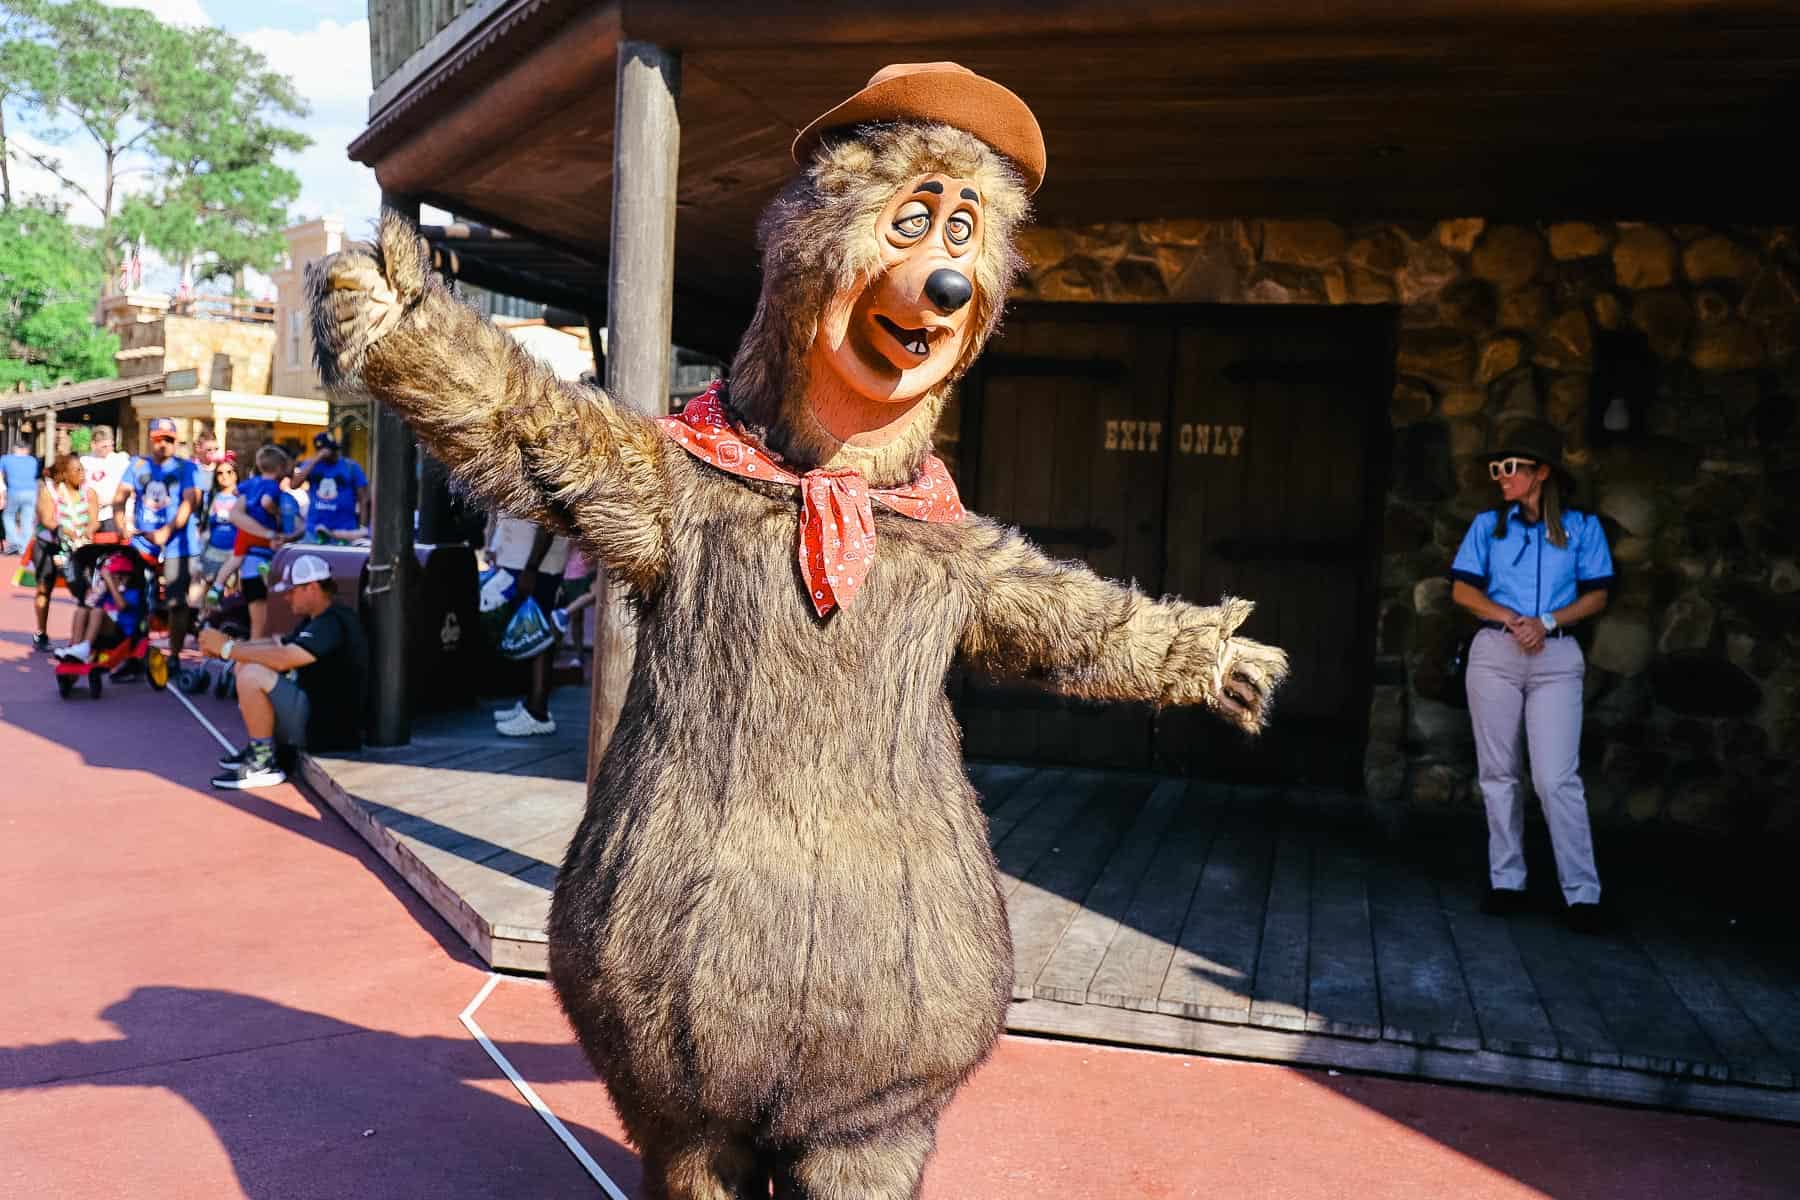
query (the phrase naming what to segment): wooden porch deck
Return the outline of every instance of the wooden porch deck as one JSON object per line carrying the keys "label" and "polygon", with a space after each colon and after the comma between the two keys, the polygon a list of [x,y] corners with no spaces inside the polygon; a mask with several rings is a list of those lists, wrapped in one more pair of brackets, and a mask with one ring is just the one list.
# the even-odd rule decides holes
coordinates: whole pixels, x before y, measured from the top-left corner
{"label": "wooden porch deck", "polygon": [[[1480,846],[1388,841],[1297,808],[1277,792],[1139,775],[972,763],[1008,901],[1017,967],[1010,1029],[1255,1059],[1333,1067],[1800,1122],[1800,968],[1790,951],[1722,936],[1717,927],[1684,919],[1683,904],[1641,889],[1620,906],[1632,916],[1614,935],[1587,938],[1566,932],[1549,913],[1499,920],[1479,913]],[[306,779],[496,968],[544,971],[543,925],[555,872],[583,805],[585,691],[565,690],[558,736],[518,745],[492,735],[484,712],[428,721],[411,747],[304,761]]]}

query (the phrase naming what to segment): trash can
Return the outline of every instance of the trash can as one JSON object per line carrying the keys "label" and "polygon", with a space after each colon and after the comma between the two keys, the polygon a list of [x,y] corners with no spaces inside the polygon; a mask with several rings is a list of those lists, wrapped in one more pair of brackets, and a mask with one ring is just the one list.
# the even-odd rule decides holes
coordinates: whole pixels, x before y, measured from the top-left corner
{"label": "trash can", "polygon": [[412,582],[414,602],[407,621],[409,689],[415,711],[439,711],[474,704],[488,657],[478,624],[478,572],[474,552],[465,544],[421,545],[414,547],[419,571]]}

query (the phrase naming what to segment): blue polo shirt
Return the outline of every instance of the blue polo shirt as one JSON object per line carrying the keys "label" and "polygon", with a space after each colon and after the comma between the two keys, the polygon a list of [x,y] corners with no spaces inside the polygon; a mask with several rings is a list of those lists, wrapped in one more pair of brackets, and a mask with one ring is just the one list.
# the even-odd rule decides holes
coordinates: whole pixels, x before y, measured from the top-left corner
{"label": "blue polo shirt", "polygon": [[1550,543],[1542,521],[1527,524],[1517,503],[1509,510],[1505,537],[1494,538],[1498,515],[1490,509],[1477,516],[1466,533],[1448,574],[1452,580],[1467,583],[1485,592],[1490,600],[1524,616],[1539,616],[1568,606],[1581,594],[1613,587],[1613,564],[1602,524],[1597,517],[1574,510],[1562,514],[1567,543],[1560,548]]}

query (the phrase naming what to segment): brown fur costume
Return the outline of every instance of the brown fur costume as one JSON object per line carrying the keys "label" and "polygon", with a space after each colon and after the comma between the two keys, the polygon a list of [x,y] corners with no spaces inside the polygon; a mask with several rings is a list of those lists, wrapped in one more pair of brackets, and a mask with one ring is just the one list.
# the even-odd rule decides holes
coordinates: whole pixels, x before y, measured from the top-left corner
{"label": "brown fur costume", "polygon": [[[652,1197],[900,1198],[915,1195],[941,1109],[997,1039],[1008,1004],[1013,963],[1004,904],[943,681],[953,658],[1035,677],[1078,697],[1208,705],[1247,729],[1256,727],[1286,666],[1281,652],[1231,636],[1251,606],[1157,601],[1039,552],[1016,531],[973,515],[956,524],[926,524],[875,508],[880,554],[855,603],[820,620],[809,607],[795,561],[796,490],[717,472],[599,391],[563,383],[429,276],[423,246],[401,218],[384,217],[378,247],[349,251],[312,270],[315,337],[327,381],[360,386],[403,412],[426,444],[493,505],[570,531],[628,587],[640,615],[639,653],[626,702],[557,884],[550,921],[551,974],[568,1017],[642,1153]],[[971,135],[940,125],[895,125],[827,146],[765,216],[762,302],[733,367],[730,400],[739,419],[796,469],[851,465],[876,485],[910,479],[925,455],[944,394],[993,330],[1016,265],[1011,235],[1027,204],[1008,164]],[[834,439],[808,411],[805,353],[828,306],[879,269],[872,224],[898,188],[929,170],[980,179],[987,204],[968,342],[950,377],[920,404],[902,436],[876,450]]]}

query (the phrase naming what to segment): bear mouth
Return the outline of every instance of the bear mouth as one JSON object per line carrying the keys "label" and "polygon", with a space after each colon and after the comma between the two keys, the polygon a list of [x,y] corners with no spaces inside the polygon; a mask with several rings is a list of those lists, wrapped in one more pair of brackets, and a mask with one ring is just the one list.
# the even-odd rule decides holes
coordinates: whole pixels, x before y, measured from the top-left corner
{"label": "bear mouth", "polygon": [[928,356],[930,347],[930,331],[925,328],[906,328],[877,313],[874,318],[877,324],[892,337],[909,353],[920,358]]}

